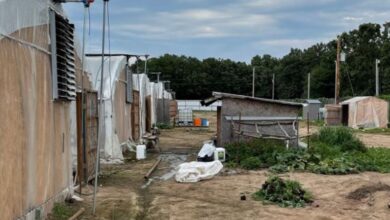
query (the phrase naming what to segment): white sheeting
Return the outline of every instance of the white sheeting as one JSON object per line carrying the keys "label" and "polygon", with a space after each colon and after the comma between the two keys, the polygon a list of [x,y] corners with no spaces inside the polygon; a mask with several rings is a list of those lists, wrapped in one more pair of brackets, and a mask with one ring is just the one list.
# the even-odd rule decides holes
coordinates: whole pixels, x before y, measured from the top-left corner
{"label": "white sheeting", "polygon": [[140,103],[139,104],[140,108],[139,112],[140,122],[139,124],[140,128],[140,134],[139,139],[141,140],[146,131],[146,113],[147,115],[146,108],[146,98],[147,96],[152,94],[152,91],[149,78],[146,74],[133,74],[133,86],[134,90],[139,91],[139,99]]}
{"label": "white sheeting", "polygon": [[[121,143],[119,143],[119,139],[115,131],[114,109],[114,93],[117,82],[120,74],[122,70],[126,67],[127,61],[125,56],[115,56],[111,57],[105,57],[104,69],[103,78],[103,93],[102,97],[104,102],[103,106],[104,110],[104,126],[103,131],[99,132],[104,144],[100,145],[102,162],[109,163],[119,163],[123,162],[123,156],[121,148]],[[91,75],[92,84],[95,90],[100,91],[101,77],[101,57],[86,57],[86,69]]]}
{"label": "white sheeting", "polygon": [[223,167],[222,163],[220,161],[206,162],[197,162],[193,161],[195,162],[184,163],[180,165],[179,164],[178,170],[175,176],[176,181],[179,182],[186,183],[190,183],[197,182],[201,180],[211,179],[221,171]]}

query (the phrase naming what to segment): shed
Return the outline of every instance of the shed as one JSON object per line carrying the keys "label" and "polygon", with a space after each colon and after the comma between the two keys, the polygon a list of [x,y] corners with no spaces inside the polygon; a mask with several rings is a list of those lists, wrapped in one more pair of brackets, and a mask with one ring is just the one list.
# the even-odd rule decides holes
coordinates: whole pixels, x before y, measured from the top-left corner
{"label": "shed", "polygon": [[371,96],[361,96],[352,98],[341,103],[342,108],[341,113],[342,117],[342,124],[354,128],[386,128],[388,123],[388,113],[389,105],[387,101]]}
{"label": "shed", "polygon": [[208,99],[201,101],[201,104],[207,106],[221,99],[221,105],[217,110],[217,146],[223,146],[232,142],[253,138],[276,139],[284,141],[287,146],[297,146],[298,142],[299,114],[302,108],[302,104],[299,103],[260,98],[246,96],[219,92],[213,92],[212,97]]}
{"label": "shed", "polygon": [[315,120],[319,120],[321,119],[320,110],[322,103],[318,100],[310,99],[306,99],[303,105],[303,119]]}

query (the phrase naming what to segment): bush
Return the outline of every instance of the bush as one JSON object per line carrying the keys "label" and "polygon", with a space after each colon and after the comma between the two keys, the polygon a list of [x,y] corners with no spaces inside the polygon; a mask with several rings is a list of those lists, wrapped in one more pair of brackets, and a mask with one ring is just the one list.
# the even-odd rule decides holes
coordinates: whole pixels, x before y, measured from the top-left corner
{"label": "bush", "polygon": [[304,207],[308,203],[312,203],[312,195],[308,192],[304,190],[299,182],[288,180],[284,180],[276,176],[271,177],[263,184],[261,189],[253,195],[254,199],[263,201],[268,202],[275,203],[282,207]]}
{"label": "bush", "polygon": [[241,166],[246,169],[251,170],[257,169],[261,168],[262,164],[262,161],[257,157],[249,157],[245,159],[241,162]]}
{"label": "bush", "polygon": [[319,133],[313,137],[313,142],[320,142],[335,148],[339,148],[342,152],[359,151],[365,152],[367,149],[363,143],[358,139],[350,128],[342,127],[325,127],[320,129]]}

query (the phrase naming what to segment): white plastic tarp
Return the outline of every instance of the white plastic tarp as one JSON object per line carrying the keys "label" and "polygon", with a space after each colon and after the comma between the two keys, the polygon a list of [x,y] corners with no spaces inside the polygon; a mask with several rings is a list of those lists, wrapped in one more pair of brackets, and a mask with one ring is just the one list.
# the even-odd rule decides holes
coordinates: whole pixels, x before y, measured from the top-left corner
{"label": "white plastic tarp", "polygon": [[146,108],[146,97],[151,94],[152,89],[151,91],[150,81],[147,75],[145,74],[133,74],[133,84],[134,90],[139,91],[139,104],[140,108],[139,110],[140,124],[139,122],[140,130],[140,140],[146,131],[146,113],[147,115]]}
{"label": "white plastic tarp", "polygon": [[179,164],[178,170],[175,176],[175,178],[177,182],[188,183],[198,182],[199,181],[213,178],[216,175],[222,170],[223,166],[221,162],[219,161],[215,161],[211,162],[194,162],[184,163],[180,165]]}
{"label": "white plastic tarp", "polygon": [[[114,108],[114,93],[118,79],[122,70],[126,67],[127,62],[127,58],[124,56],[113,56],[109,57],[105,57],[104,69],[103,76],[103,96],[102,94],[103,104],[104,118],[103,131],[99,131],[99,136],[101,136],[104,144],[100,145],[102,162],[111,163],[119,163],[123,161],[123,156],[121,148],[121,143],[119,143],[119,139],[115,131]],[[101,79],[101,56],[95,57],[86,57],[86,69],[91,75],[92,84],[94,88],[98,91],[100,91]]]}

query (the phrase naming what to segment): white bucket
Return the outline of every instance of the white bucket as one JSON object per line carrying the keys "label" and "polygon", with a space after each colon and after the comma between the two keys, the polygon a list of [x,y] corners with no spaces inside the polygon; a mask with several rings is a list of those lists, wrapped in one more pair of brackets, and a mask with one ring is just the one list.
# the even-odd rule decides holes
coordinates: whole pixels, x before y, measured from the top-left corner
{"label": "white bucket", "polygon": [[214,159],[215,161],[218,160],[222,162],[224,162],[226,160],[226,156],[225,149],[223,148],[216,148],[216,150],[214,152]]}
{"label": "white bucket", "polygon": [[139,160],[146,159],[146,145],[137,145],[136,148],[136,159]]}

